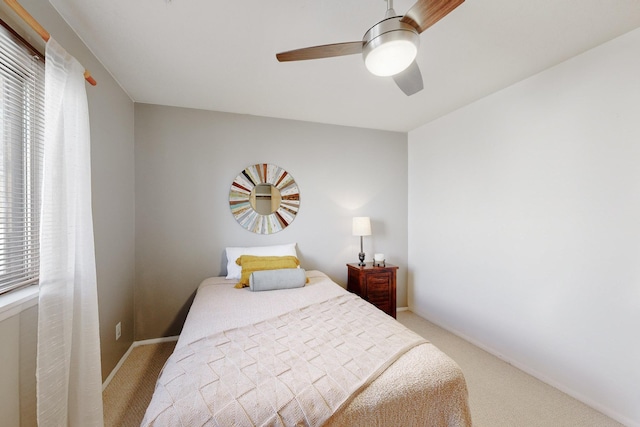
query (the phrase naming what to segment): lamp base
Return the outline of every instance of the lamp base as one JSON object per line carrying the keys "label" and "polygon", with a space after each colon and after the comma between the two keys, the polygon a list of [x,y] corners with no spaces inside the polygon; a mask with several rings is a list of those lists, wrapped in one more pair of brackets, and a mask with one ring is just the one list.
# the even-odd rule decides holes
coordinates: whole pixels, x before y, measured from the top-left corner
{"label": "lamp base", "polygon": [[364,261],[365,257],[365,253],[364,252],[360,252],[359,254],[359,258],[360,262],[358,265],[360,266],[364,266],[367,264]]}

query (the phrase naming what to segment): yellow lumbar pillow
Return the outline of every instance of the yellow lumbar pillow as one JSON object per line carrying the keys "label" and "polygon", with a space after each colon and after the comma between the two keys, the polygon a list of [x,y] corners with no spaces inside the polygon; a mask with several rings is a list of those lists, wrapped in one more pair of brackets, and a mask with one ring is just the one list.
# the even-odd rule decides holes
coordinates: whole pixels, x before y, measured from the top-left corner
{"label": "yellow lumbar pillow", "polygon": [[299,260],[294,256],[265,256],[243,255],[236,259],[236,263],[242,268],[240,281],[234,286],[237,288],[249,287],[249,277],[254,271],[269,270],[292,268],[298,268],[299,264]]}

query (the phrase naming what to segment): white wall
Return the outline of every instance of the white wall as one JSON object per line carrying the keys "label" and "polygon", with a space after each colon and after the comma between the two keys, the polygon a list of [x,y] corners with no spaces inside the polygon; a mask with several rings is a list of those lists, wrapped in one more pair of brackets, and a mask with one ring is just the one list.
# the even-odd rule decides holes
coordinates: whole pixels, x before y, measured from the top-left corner
{"label": "white wall", "polygon": [[409,306],[413,311],[460,334],[629,425],[640,426],[640,202],[640,29],[628,34],[409,133]]}
{"label": "white wall", "polygon": [[[228,246],[251,246],[297,242],[302,267],[321,270],[339,283],[346,284],[347,274],[346,262],[358,262],[359,238],[351,235],[352,216],[371,216],[373,235],[364,239],[366,257],[370,261],[374,252],[384,252],[390,262],[399,265],[397,304],[406,305],[407,204],[407,134],[181,108],[135,104],[136,186],[136,340],[176,334],[180,331],[194,291],[204,278],[226,273],[224,248]],[[228,200],[231,183],[244,168],[255,163],[272,163],[284,168],[295,178],[300,190],[300,211],[290,226],[274,235],[257,235],[242,228],[231,215]]]}

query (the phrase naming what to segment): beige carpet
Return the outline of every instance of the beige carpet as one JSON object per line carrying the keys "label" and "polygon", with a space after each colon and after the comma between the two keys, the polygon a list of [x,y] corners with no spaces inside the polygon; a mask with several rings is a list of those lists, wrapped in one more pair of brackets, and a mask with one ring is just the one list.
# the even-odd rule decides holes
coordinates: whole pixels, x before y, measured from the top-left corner
{"label": "beige carpet", "polygon": [[[398,320],[427,339],[451,357],[461,366],[467,381],[474,427],[620,427],[620,424],[552,387],[547,385],[499,359],[410,312],[398,312]],[[135,348],[105,390],[103,395],[105,418],[105,427],[138,427],[153,393],[154,385],[161,368],[173,349],[175,342],[140,346]]]}
{"label": "beige carpet", "polygon": [[157,378],[165,362],[172,353],[176,343],[174,342],[146,345],[135,347],[104,391],[103,396],[105,427],[139,427],[147,407],[151,399]]}
{"label": "beige carpet", "polygon": [[474,427],[620,427],[621,425],[606,416],[552,387],[540,381],[483,350],[412,313],[407,311],[398,313],[398,320],[406,326],[430,341],[457,362],[463,370],[467,382]]}

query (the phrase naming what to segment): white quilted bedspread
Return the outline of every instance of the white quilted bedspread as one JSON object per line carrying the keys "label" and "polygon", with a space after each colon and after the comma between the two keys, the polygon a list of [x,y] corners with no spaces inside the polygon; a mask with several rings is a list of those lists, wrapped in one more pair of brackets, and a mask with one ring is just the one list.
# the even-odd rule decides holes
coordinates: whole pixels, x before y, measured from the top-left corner
{"label": "white quilted bedspread", "polygon": [[345,293],[336,297],[262,321],[211,335],[179,347],[169,359],[157,384],[153,399],[142,426],[259,426],[320,426],[336,411],[348,403],[355,394],[370,383],[400,356],[425,340],[357,296]]}

